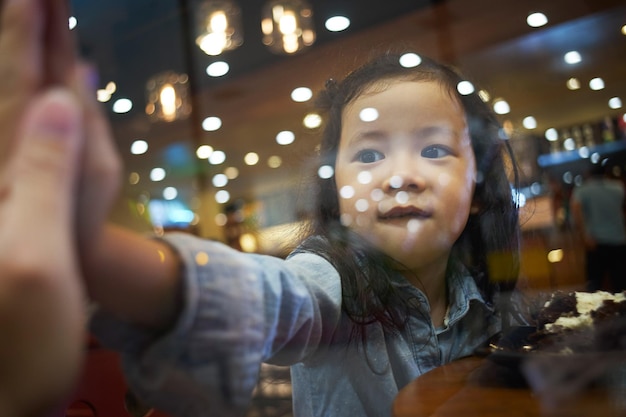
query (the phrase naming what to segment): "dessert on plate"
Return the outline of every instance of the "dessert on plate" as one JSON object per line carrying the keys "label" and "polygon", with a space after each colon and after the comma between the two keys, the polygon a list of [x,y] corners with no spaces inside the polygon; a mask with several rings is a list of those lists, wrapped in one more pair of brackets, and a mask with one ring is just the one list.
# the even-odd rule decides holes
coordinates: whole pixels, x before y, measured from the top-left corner
{"label": "dessert on plate", "polygon": [[567,354],[573,353],[597,352],[626,350],[626,292],[614,293],[603,291],[588,292],[580,291],[558,291],[553,293],[539,311],[536,318],[536,331],[530,335],[529,340],[537,350]]}

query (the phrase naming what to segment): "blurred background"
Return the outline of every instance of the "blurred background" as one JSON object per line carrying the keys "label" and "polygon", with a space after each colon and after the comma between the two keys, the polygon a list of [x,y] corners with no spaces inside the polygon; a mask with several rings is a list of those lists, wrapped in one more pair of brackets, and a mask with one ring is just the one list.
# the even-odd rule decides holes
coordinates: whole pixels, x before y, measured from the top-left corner
{"label": "blurred background", "polygon": [[[309,209],[312,196],[307,184],[318,168],[312,162],[325,121],[314,110],[315,96],[329,78],[340,78],[371,55],[388,50],[400,50],[430,56],[454,65],[466,73],[483,99],[497,111],[522,168],[521,188],[515,190],[523,203],[522,275],[534,289],[579,288],[584,285],[584,250],[572,226],[569,199],[573,188],[582,182],[588,163],[610,163],[615,177],[623,180],[626,167],[626,125],[623,102],[626,98],[626,7],[621,1],[599,0],[387,0],[72,0],[71,29],[77,33],[81,55],[95,65],[100,75],[98,96],[112,123],[117,144],[125,165],[123,195],[113,214],[113,220],[146,231],[180,230],[225,242],[242,250],[284,256],[297,241],[295,231]],[[256,409],[257,415],[280,415],[281,404],[289,410],[289,395],[278,391],[268,397],[287,399]]]}

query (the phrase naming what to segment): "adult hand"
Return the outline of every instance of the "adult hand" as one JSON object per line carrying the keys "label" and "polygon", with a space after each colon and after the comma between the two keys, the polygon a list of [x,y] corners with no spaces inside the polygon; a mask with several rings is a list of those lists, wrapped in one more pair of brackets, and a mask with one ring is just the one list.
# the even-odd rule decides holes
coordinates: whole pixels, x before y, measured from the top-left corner
{"label": "adult hand", "polygon": [[68,0],[0,0],[1,9],[0,32],[0,57],[11,57],[0,61],[0,165],[0,169],[14,146],[16,123],[20,118],[27,104],[38,92],[53,85],[69,86],[77,93],[84,111],[84,124],[85,134],[89,140],[85,142],[79,194],[76,203],[79,208],[76,213],[77,233],[83,266],[88,267],[94,255],[104,223],[119,189],[121,165],[112,140],[107,120],[95,99],[95,72],[83,64],[79,64],[75,54],[75,41],[68,27]]}
{"label": "adult hand", "polygon": [[54,89],[34,97],[26,108],[16,134],[15,148],[4,170],[0,171],[0,334],[3,341],[0,345],[0,415],[21,417],[39,415],[67,395],[80,369],[85,341],[86,303],[76,255],[74,225],[74,207],[82,141],[82,115],[77,101],[69,90]]}
{"label": "adult hand", "polygon": [[5,0],[0,2],[0,97],[0,169],[11,154],[18,122],[23,114],[27,105],[38,92],[51,85],[66,84],[75,64],[74,45],[68,26],[68,0]]}

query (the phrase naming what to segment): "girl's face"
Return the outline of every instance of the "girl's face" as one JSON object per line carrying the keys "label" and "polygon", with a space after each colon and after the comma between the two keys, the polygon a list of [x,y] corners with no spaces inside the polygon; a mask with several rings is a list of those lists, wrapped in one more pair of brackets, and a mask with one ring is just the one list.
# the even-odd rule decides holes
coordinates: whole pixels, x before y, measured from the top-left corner
{"label": "girl's face", "polygon": [[372,86],[344,109],[341,135],[335,170],[335,179],[338,191],[342,223],[358,233],[388,255],[414,270],[447,262],[451,248],[465,227],[469,214],[475,184],[476,168],[464,112],[460,104],[438,82],[395,80],[388,87]]}

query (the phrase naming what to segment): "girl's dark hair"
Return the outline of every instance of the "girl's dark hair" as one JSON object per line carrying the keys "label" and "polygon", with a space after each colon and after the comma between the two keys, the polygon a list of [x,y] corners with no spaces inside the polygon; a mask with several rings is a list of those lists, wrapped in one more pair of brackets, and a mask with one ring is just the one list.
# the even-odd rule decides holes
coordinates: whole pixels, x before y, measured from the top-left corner
{"label": "girl's dark hair", "polygon": [[[493,112],[475,93],[464,95],[458,94],[457,85],[465,79],[453,68],[422,56],[420,65],[407,69],[400,64],[401,54],[387,53],[374,59],[352,72],[341,82],[330,80],[318,99],[318,107],[326,113],[326,123],[320,148],[319,166],[328,165],[334,168],[341,134],[343,109],[370,87],[396,80],[421,81],[436,81],[446,88],[451,96],[462,104],[466,115],[477,167],[477,182],[474,194],[474,203],[479,209],[477,213],[472,213],[464,230],[453,247],[448,268],[448,274],[465,269],[470,272],[487,301],[492,303],[497,293],[510,290],[515,286],[518,273],[519,228],[517,206],[512,196],[511,183],[517,188],[517,173],[510,147]],[[308,233],[322,238],[311,238],[304,241],[299,250],[315,252],[330,261],[340,274],[343,294],[343,309],[355,323],[362,325],[377,321],[388,329],[403,327],[410,304],[395,287],[393,278],[395,261],[374,248],[363,239],[341,224],[338,195],[334,178],[326,179],[315,176],[316,201]]]}

